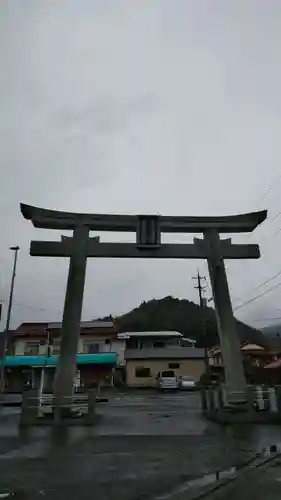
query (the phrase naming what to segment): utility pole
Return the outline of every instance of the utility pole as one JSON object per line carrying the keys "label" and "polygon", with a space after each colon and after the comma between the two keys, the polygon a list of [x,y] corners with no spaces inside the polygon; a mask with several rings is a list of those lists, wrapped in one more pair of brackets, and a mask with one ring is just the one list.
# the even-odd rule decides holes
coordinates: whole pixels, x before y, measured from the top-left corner
{"label": "utility pole", "polygon": [[203,294],[206,289],[206,285],[202,285],[202,281],[206,282],[206,278],[205,276],[201,276],[198,269],[196,277],[192,277],[192,279],[197,280],[197,285],[193,288],[198,289],[200,308],[201,308],[202,320],[203,332],[204,344],[204,348],[205,354],[204,356],[206,373],[209,373],[208,350],[207,347],[207,336],[205,320],[204,315],[204,307],[206,307],[206,300],[203,296]]}
{"label": "utility pole", "polygon": [[15,279],[18,254],[20,247],[18,246],[14,246],[9,249],[14,251],[14,259],[12,275],[8,306],[6,324],[4,333],[3,344],[3,350],[0,368],[1,369],[0,374],[0,392],[4,393],[5,385],[5,368],[4,363],[6,355],[8,338],[10,326],[11,315],[13,298]]}
{"label": "utility pole", "polygon": [[206,287],[201,284],[201,281],[206,281],[206,277],[204,276],[200,276],[199,269],[197,272],[197,276],[191,278],[197,281],[197,285],[193,288],[198,289],[200,303],[200,307],[202,308],[204,307],[204,303],[203,292],[205,291]]}

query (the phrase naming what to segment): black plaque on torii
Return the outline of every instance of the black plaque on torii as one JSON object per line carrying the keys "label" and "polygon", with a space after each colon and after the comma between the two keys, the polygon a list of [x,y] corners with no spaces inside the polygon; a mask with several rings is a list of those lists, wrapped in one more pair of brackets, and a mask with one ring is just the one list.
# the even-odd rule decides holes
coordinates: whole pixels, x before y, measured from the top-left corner
{"label": "black plaque on torii", "polygon": [[[31,241],[30,254],[34,256],[70,257],[70,264],[63,315],[61,350],[55,378],[54,395],[58,410],[64,405],[66,400],[72,393],[76,367],[73,361],[76,356],[80,327],[87,258],[146,258],[179,259],[207,259],[212,287],[218,328],[224,363],[226,383],[230,402],[242,403],[246,401],[246,385],[240,353],[240,349],[230,297],[224,263],[224,259],[255,259],[260,257],[259,246],[254,244],[233,244],[230,239],[220,240],[220,233],[229,233],[251,232],[267,218],[267,210],[232,216],[213,216],[199,217],[143,215],[81,214],[43,209],[24,204],[20,204],[23,217],[31,221],[35,227],[41,228],[73,231],[73,237],[62,237],[60,241]],[[98,237],[90,238],[89,231],[136,232],[136,243],[100,242]],[[161,233],[203,233],[203,239],[194,238],[194,242],[190,244],[161,244]]]}

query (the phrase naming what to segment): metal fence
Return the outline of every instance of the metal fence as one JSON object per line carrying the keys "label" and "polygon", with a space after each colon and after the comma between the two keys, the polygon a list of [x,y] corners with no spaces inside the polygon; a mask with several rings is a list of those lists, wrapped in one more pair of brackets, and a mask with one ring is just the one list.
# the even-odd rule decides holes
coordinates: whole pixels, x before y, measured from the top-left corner
{"label": "metal fence", "polygon": [[[62,407],[69,407],[69,399],[71,399],[71,405],[73,409],[79,410],[83,413],[87,413],[88,411],[89,398],[87,393],[75,393],[74,396],[70,396],[65,398],[67,400],[64,405],[59,405]],[[39,407],[42,412],[52,411],[53,407],[55,406],[55,402],[52,394],[43,394],[39,399]]]}
{"label": "metal fence", "polygon": [[44,417],[51,417],[57,419],[57,415],[64,413],[64,417],[66,413],[70,416],[82,416],[87,417],[89,421],[95,415],[96,391],[89,391],[89,393],[75,394],[71,396],[65,396],[62,403],[57,404],[55,399],[52,394],[40,394],[35,390],[30,390],[23,393],[21,412],[21,423],[23,424],[30,425],[40,420],[44,420]]}

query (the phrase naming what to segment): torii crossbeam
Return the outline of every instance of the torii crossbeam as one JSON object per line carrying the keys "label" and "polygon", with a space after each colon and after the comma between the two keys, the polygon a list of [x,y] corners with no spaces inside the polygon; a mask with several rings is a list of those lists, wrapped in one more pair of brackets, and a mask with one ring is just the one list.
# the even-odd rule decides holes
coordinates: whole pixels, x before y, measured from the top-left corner
{"label": "torii crossbeam", "polygon": [[[73,237],[62,237],[61,241],[31,241],[30,254],[35,256],[70,257],[70,264],[64,308],[62,327],[61,351],[57,368],[54,386],[54,395],[58,414],[62,415],[62,409],[73,392],[73,382],[76,370],[75,358],[80,330],[80,325],[86,269],[86,261],[88,257],[105,258],[151,258],[174,259],[207,259],[212,287],[218,327],[225,369],[225,375],[229,401],[233,403],[246,403],[246,385],[240,353],[240,349],[231,302],[224,263],[224,259],[255,259],[260,257],[259,245],[249,244],[232,244],[230,239],[220,240],[220,233],[230,233],[251,232],[267,218],[267,210],[232,216],[198,217],[146,215],[82,214],[49,210],[21,204],[21,211],[25,219],[31,220],[35,227],[41,228],[73,231]],[[92,231],[136,232],[136,243],[100,243],[98,238],[90,238],[88,233]],[[161,244],[161,233],[203,233],[203,239],[194,238],[194,244]]]}

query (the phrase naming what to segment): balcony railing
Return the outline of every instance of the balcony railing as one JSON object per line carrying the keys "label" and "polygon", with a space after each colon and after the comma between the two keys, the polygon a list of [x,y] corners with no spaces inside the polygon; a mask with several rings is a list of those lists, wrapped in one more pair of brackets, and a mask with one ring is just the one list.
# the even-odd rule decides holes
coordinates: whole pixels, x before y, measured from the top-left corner
{"label": "balcony railing", "polygon": [[[27,348],[23,346],[22,350],[14,346],[10,347],[7,354],[13,356],[19,356],[17,355],[26,356],[41,356],[60,355],[60,345],[45,345],[41,345],[36,348],[35,346],[31,348],[25,349]],[[99,354],[112,353],[116,353],[116,349],[113,346],[105,344],[106,345],[101,345],[97,348],[91,348],[88,346],[83,346],[79,349],[78,354]]]}

